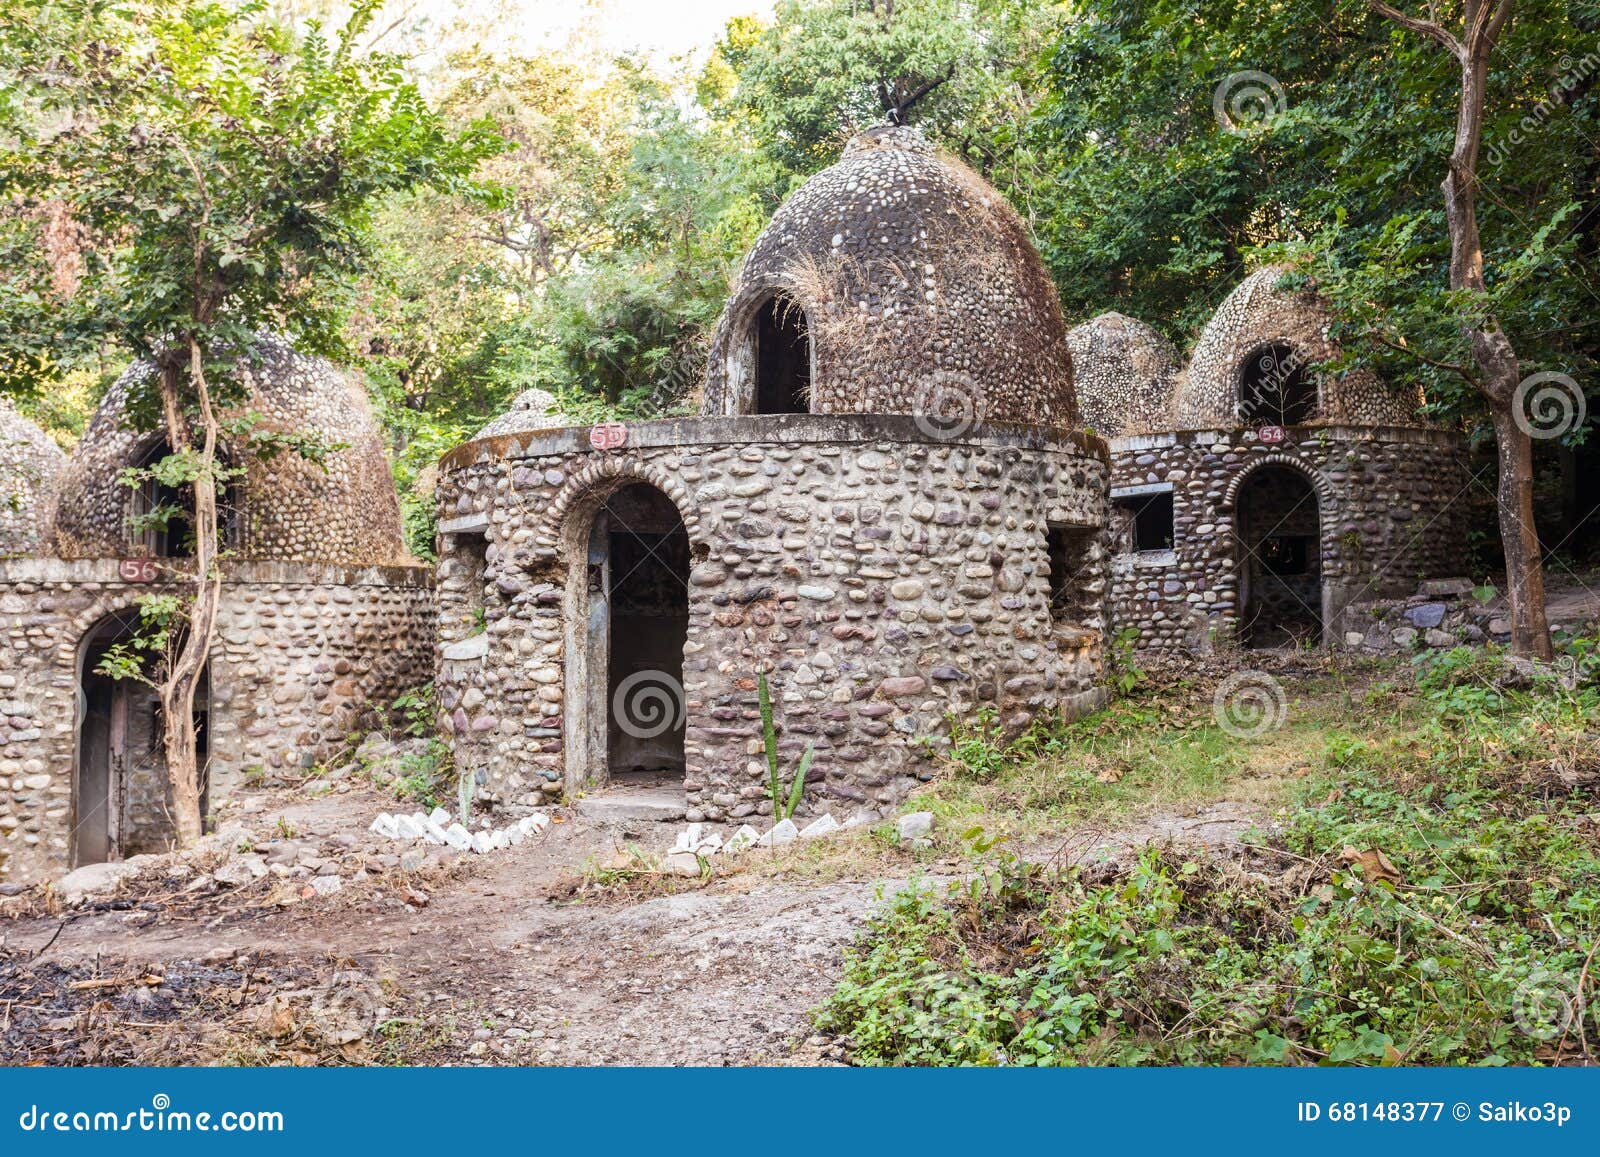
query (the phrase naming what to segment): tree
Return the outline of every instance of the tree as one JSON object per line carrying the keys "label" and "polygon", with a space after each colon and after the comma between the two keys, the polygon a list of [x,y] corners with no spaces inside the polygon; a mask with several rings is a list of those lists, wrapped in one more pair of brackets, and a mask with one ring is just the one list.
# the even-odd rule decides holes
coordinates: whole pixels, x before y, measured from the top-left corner
{"label": "tree", "polygon": [[81,241],[82,271],[73,294],[52,296],[58,332],[111,336],[156,368],[131,399],[131,410],[144,428],[163,430],[172,453],[144,469],[184,493],[193,546],[192,568],[177,575],[182,594],[157,613],[155,683],[162,708],[164,747],[179,839],[188,844],[201,834],[202,771],[197,762],[193,701],[214,637],[222,583],[217,494],[240,467],[218,453],[225,439],[252,453],[322,452],[306,432],[266,430],[248,410],[239,368],[264,332],[280,332],[310,351],[336,352],[349,281],[365,264],[367,219],[376,198],[421,185],[458,189],[494,144],[482,130],[452,135],[389,56],[356,54],[351,45],[375,12],[375,3],[359,4],[347,26],[331,40],[313,23],[301,34],[271,19],[259,3],[236,6],[199,0],[156,0],[116,5],[103,0],[13,0],[0,17],[0,62],[15,84],[2,107],[9,138],[0,154],[0,187],[30,205],[61,205]]}
{"label": "tree", "polygon": [[1534,521],[1532,440],[1526,413],[1518,413],[1521,369],[1514,345],[1494,311],[1485,277],[1485,260],[1477,210],[1479,158],[1483,136],[1490,58],[1513,16],[1514,0],[1462,0],[1459,28],[1448,28],[1436,19],[1409,15],[1380,0],[1369,0],[1373,9],[1402,28],[1434,40],[1455,58],[1460,71],[1454,142],[1442,187],[1450,245],[1449,284],[1459,295],[1460,331],[1469,346],[1476,373],[1459,368],[1485,400],[1494,426],[1499,462],[1497,501],[1506,564],[1512,648],[1548,660],[1553,654],[1546,617],[1541,549]]}
{"label": "tree", "polygon": [[[1346,359],[1317,370],[1335,374],[1362,364],[1423,389],[1428,417],[1486,434],[1495,425],[1462,318],[1494,318],[1516,335],[1520,369],[1561,371],[1575,380],[1594,365],[1600,342],[1591,289],[1600,267],[1582,223],[1600,220],[1593,121],[1600,108],[1592,35],[1598,14],[1592,6],[1522,0],[1522,18],[1503,27],[1483,83],[1482,139],[1488,161],[1475,170],[1482,267],[1494,272],[1479,293],[1452,286],[1450,230],[1437,182],[1454,149],[1460,65],[1431,41],[1392,27],[1363,0],[1292,0],[1266,7],[1242,0],[1089,0],[1064,31],[1048,65],[1049,89],[1028,142],[1053,175],[1030,190],[1040,242],[1071,319],[1115,308],[1155,324],[1181,343],[1194,333],[1256,260],[1288,260],[1333,306]],[[1533,522],[1522,505],[1518,533],[1506,552],[1525,556]],[[1562,444],[1581,445],[1587,428],[1573,425]]]}
{"label": "tree", "polygon": [[[780,0],[773,24],[762,28],[745,18],[731,22],[710,64],[702,92],[722,114],[744,117],[754,140],[792,176],[805,177],[835,159],[842,138],[878,123],[913,123],[991,176],[1003,166],[1039,91],[1031,76],[1066,7],[1023,0]],[[737,79],[719,101],[713,77],[726,67]]]}

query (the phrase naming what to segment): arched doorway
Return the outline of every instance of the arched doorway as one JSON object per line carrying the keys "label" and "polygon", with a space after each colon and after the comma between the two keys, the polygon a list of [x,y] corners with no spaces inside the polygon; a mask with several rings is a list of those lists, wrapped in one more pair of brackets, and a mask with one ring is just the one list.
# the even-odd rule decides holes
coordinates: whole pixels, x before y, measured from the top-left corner
{"label": "arched doorway", "polygon": [[766,415],[810,412],[810,394],[812,349],[806,315],[797,304],[787,297],[773,296],[762,304],[750,325],[755,365],[753,413]]}
{"label": "arched doorway", "polygon": [[1239,393],[1239,417],[1246,426],[1272,425],[1291,426],[1304,424],[1316,416],[1319,390],[1306,358],[1287,343],[1275,342],[1259,348],[1246,359],[1240,370]]}
{"label": "arched doorway", "polygon": [[1321,524],[1317,494],[1308,477],[1292,467],[1275,465],[1258,469],[1246,479],[1236,498],[1235,511],[1239,575],[1240,639],[1248,647],[1265,648],[1320,644],[1322,632],[1322,593]]}
{"label": "arched doorway", "polygon": [[669,497],[649,483],[633,481],[609,493],[589,520],[586,563],[580,596],[584,611],[574,621],[584,634],[570,654],[569,705],[581,704],[582,723],[575,765],[568,768],[584,785],[680,786],[684,777],[686,708],[683,687],[683,661],[688,623],[689,540],[680,513]]}
{"label": "arched doorway", "polygon": [[[74,865],[120,860],[133,855],[167,850],[172,840],[171,794],[163,750],[161,710],[156,690],[134,678],[115,679],[101,671],[102,662],[112,650],[133,640],[139,625],[139,610],[132,607],[106,616],[87,633],[80,649],[78,675],[80,713],[74,769],[72,861]],[[203,768],[207,753],[207,687],[202,675],[195,704],[198,754]],[[202,812],[207,806],[202,792]]]}

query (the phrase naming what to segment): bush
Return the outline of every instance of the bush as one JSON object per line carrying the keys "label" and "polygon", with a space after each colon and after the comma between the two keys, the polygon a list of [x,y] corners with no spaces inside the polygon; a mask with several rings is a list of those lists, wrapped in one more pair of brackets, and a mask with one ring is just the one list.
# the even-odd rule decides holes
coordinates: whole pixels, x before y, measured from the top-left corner
{"label": "bush", "polygon": [[871,921],[836,990],[817,1014],[818,1025],[845,1038],[857,1062],[873,1064],[1143,1064],[1147,1063],[1424,1064],[1560,1063],[1600,1052],[1600,984],[1590,966],[1600,922],[1600,837],[1593,813],[1600,764],[1586,731],[1598,708],[1594,693],[1496,691],[1497,699],[1463,703],[1461,690],[1488,687],[1474,660],[1447,657],[1421,678],[1425,713],[1418,728],[1388,738],[1341,737],[1330,745],[1327,772],[1306,780],[1278,835],[1261,841],[1257,872],[1206,857],[1149,846],[1132,868],[1105,879],[1073,869],[1052,873],[984,848],[976,879],[942,894],[918,888],[901,894]]}

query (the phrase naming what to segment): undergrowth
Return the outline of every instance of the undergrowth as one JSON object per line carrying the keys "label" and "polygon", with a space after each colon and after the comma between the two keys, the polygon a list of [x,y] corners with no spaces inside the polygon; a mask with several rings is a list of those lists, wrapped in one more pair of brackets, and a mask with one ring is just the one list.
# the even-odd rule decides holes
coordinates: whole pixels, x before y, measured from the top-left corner
{"label": "undergrowth", "polygon": [[[1600,1055],[1600,964],[1593,958],[1600,916],[1600,757],[1594,732],[1600,695],[1579,676],[1514,678],[1495,656],[1462,650],[1419,660],[1413,677],[1369,688],[1364,711],[1320,732],[1320,749],[1271,834],[1259,834],[1244,863],[1170,847],[1147,847],[1132,866],[1110,874],[1075,868],[1053,871],[1018,858],[979,829],[967,831],[972,877],[948,889],[912,888],[898,894],[870,924],[834,994],[816,1014],[819,1026],[842,1037],[858,1064],[1450,1064],[1575,1063]],[[1113,710],[1062,741],[1092,752],[1118,733],[1126,717]]]}

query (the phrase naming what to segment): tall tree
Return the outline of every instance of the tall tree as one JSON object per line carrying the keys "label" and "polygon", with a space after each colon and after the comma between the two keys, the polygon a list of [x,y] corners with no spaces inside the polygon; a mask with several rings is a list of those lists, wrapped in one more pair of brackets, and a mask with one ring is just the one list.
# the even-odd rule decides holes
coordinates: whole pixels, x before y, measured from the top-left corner
{"label": "tall tree", "polygon": [[1451,22],[1432,5],[1426,18],[1404,13],[1382,0],[1368,0],[1372,8],[1402,28],[1435,41],[1454,58],[1460,70],[1454,141],[1442,187],[1450,246],[1449,285],[1459,293],[1460,332],[1467,343],[1476,372],[1460,369],[1482,396],[1492,418],[1498,452],[1497,504],[1506,564],[1512,648],[1548,660],[1553,654],[1546,616],[1541,548],[1534,520],[1532,440],[1527,412],[1518,413],[1527,393],[1518,394],[1522,376],[1516,350],[1489,297],[1483,245],[1478,217],[1479,169],[1491,57],[1512,18],[1515,0],[1462,0],[1458,20]]}
{"label": "tall tree", "polygon": [[266,16],[263,4],[231,5],[200,0],[13,0],[0,15],[0,63],[15,83],[3,107],[9,137],[0,156],[0,188],[31,205],[61,205],[81,238],[82,270],[74,293],[55,295],[58,329],[108,334],[157,368],[130,401],[145,428],[162,430],[173,453],[144,469],[185,492],[193,538],[192,565],[173,576],[179,595],[161,595],[158,669],[146,675],[157,687],[179,839],[191,843],[202,831],[203,770],[197,760],[193,702],[213,641],[221,593],[218,493],[237,469],[218,453],[225,438],[252,452],[320,452],[310,432],[267,431],[240,406],[247,400],[238,368],[264,332],[283,332],[303,348],[327,352],[337,349],[346,286],[364,262],[369,208],[383,195],[421,185],[459,187],[493,144],[485,133],[450,134],[392,58],[354,53],[352,43],[371,20],[376,4],[359,4],[349,24],[331,41],[315,24],[298,33]]}

